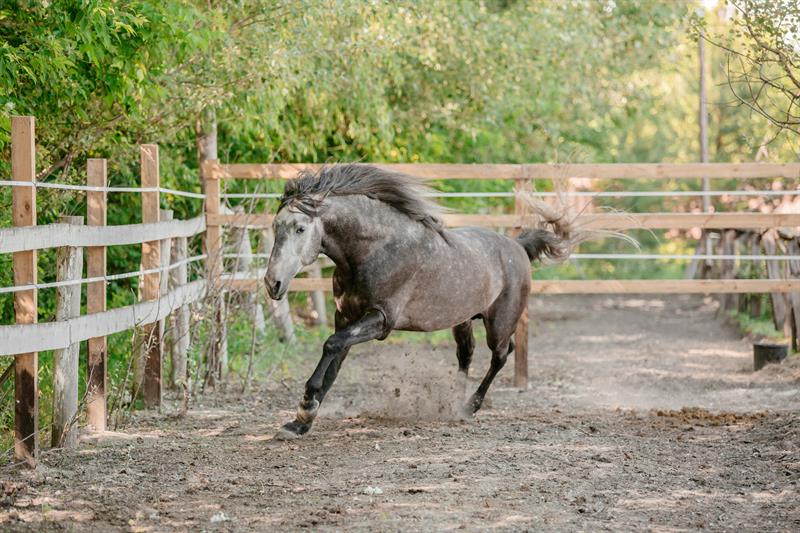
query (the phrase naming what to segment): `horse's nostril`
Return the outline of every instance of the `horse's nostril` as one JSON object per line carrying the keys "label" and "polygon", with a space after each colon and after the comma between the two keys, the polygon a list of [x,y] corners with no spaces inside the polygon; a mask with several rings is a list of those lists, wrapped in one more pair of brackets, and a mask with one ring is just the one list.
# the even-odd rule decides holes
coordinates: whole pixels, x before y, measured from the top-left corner
{"label": "horse's nostril", "polygon": [[277,294],[279,291],[281,287],[281,282],[276,280],[273,286],[273,292]]}

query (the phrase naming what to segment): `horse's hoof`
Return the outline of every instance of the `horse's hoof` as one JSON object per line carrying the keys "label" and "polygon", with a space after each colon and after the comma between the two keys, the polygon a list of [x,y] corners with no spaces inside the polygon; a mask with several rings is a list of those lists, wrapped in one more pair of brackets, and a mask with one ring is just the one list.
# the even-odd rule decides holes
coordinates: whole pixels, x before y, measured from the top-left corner
{"label": "horse's hoof", "polygon": [[299,439],[302,435],[284,427],[283,427],[278,430],[278,432],[274,435],[273,440],[278,441],[287,441],[292,440]]}
{"label": "horse's hoof", "polygon": [[473,395],[464,406],[463,410],[466,417],[470,418],[481,408],[482,402],[482,398],[480,398],[475,395]]}
{"label": "horse's hoof", "polygon": [[291,422],[290,422],[281,427],[274,437],[273,440],[294,440],[299,438],[305,434],[310,430],[310,424],[304,424],[296,420]]}

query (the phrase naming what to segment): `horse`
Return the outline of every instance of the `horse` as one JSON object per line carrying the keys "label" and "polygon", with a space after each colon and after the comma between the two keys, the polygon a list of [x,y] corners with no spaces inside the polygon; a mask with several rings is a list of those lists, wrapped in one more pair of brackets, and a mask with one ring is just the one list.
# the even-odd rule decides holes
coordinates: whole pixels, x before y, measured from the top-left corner
{"label": "horse", "polygon": [[275,240],[264,279],[270,298],[278,300],[284,297],[294,276],[324,253],[335,265],[332,280],[336,308],[334,333],[324,342],[321,358],[307,383],[294,420],[282,425],[275,439],[293,439],[307,434],[351,347],[368,341],[385,339],[394,330],[429,332],[451,328],[457,347],[458,371],[467,377],[475,345],[471,321],[481,319],[485,327],[487,344],[491,351],[490,368],[464,407],[467,416],[479,411],[490,385],[514,349],[512,336],[528,300],[531,280],[531,262],[538,260],[561,262],[570,255],[574,242],[572,226],[562,213],[542,202],[530,202],[541,227],[523,229],[515,239],[488,229],[473,227],[446,229],[442,222],[443,209],[425,196],[428,190],[421,181],[407,175],[365,164],[337,164],[323,167],[316,172],[304,171],[286,183],[273,223]]}

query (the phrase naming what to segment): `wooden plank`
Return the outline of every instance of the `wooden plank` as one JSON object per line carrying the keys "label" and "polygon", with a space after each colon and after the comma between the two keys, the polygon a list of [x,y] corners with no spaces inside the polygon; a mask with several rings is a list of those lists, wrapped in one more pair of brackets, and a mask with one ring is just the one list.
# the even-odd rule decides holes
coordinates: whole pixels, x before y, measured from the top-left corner
{"label": "wooden plank", "polygon": [[[514,336],[515,347],[514,354],[514,386],[521,389],[527,389],[528,385],[528,347],[529,325],[527,298],[524,307],[517,324]],[[529,180],[520,180],[514,183],[514,189],[516,193],[515,200],[515,215],[523,220],[530,213],[530,205],[526,200],[526,196],[532,189],[532,182]],[[521,232],[521,228],[515,228],[511,230],[511,235],[515,237]]]}
{"label": "wooden plank", "polygon": [[[788,335],[787,327],[790,323],[788,317],[790,310],[787,296],[779,291],[771,291],[772,315],[773,320],[776,330],[782,331]],[[763,235],[761,240],[766,255],[771,256],[779,255],[777,231],[769,231]],[[766,260],[766,266],[767,274],[770,279],[780,279],[784,277],[786,265],[774,260]]]}
{"label": "wooden plank", "polygon": [[223,272],[223,262],[222,229],[214,217],[219,216],[221,205],[220,200],[221,184],[214,171],[216,160],[202,162],[201,167],[206,196],[205,207],[207,229],[205,243],[207,257],[206,262],[206,277],[209,281],[209,299],[211,306],[213,325],[210,332],[211,340],[206,359],[206,381],[208,385],[213,385],[216,379],[225,373],[227,360],[227,349],[224,293],[219,282]]}
{"label": "wooden plank", "polygon": [[[522,165],[514,164],[399,164],[371,163],[371,165],[393,171],[404,173],[425,179],[517,179],[525,177]],[[229,164],[210,166],[209,170],[216,179],[294,179],[300,171],[306,170],[317,171],[324,165],[318,164]]]}
{"label": "wooden plank", "polygon": [[[80,343],[72,343],[68,347],[54,351],[53,378],[53,414],[51,440],[52,446],[70,449],[77,447],[78,381]],[[57,250],[57,281],[81,279],[83,271],[83,249],[73,247],[64,247]],[[61,321],[80,316],[81,304],[81,285],[57,287],[55,321]],[[81,216],[64,216],[59,218],[63,223],[81,225],[85,222]]]}
{"label": "wooden plank", "polygon": [[271,227],[274,216],[273,214],[260,213],[230,214],[209,213],[206,217],[206,223],[208,228],[219,226],[253,229],[265,229]]}
{"label": "wooden plank", "polygon": [[544,294],[693,294],[790,292],[800,290],[800,280],[783,279],[779,280],[733,279],[722,280],[716,279],[700,279],[694,280],[678,279],[676,280],[582,280],[534,281],[531,288],[531,293]]}
{"label": "wooden plank", "polygon": [[[220,181],[212,179],[204,174],[206,198],[205,203],[206,228],[205,241],[205,247],[207,256],[206,263],[206,275],[208,280],[215,280],[222,274],[222,239],[220,226],[225,224],[228,219],[222,217],[235,217],[241,215],[220,215]],[[233,218],[229,222],[234,223]],[[203,168],[207,168],[206,164]]]}
{"label": "wooden plank", "polygon": [[[798,333],[800,333],[800,292],[793,292],[788,295],[789,305],[791,309],[791,315],[792,347],[793,351],[797,351],[798,345]],[[786,243],[787,249],[786,251],[787,255],[800,255],[800,240],[796,237]],[[792,279],[800,279],[800,261],[796,260],[788,260],[789,274]]]}
{"label": "wooden plank", "polygon": [[[557,177],[566,178],[623,179],[639,178],[660,179],[723,178],[800,178],[800,163],[779,164],[775,163],[651,163],[637,164],[625,163],[603,164],[429,164],[425,163],[403,164],[370,163],[375,166],[404,173],[425,179],[546,179]],[[317,170],[322,166],[318,164],[234,164],[222,165],[215,161],[209,162],[206,168],[210,179],[294,179],[300,170]]]}
{"label": "wooden plank", "polygon": [[[158,321],[144,326],[143,344],[144,358],[143,400],[146,408],[160,407],[161,402],[161,374],[163,343],[162,332]],[[158,145],[142,145],[140,149],[141,161],[141,188],[160,188]],[[158,191],[141,193],[142,199],[142,223],[158,223],[160,219],[160,196]],[[161,245],[159,240],[142,242],[142,266],[144,270],[161,268]],[[160,296],[160,284],[161,274],[157,272],[144,275],[141,296],[142,301],[158,300]]]}
{"label": "wooden plank", "polygon": [[[205,216],[200,216],[187,220],[177,220],[154,223],[111,226],[73,226],[62,224],[52,224],[44,226],[9,228],[0,228],[0,253],[12,253],[23,251],[57,248],[66,246],[81,247],[93,247],[140,244],[144,235],[157,240],[181,237],[191,237],[205,231]],[[90,191],[87,195],[105,194]]]}
{"label": "wooden plank", "polygon": [[[784,293],[800,290],[800,280],[794,279],[767,280],[751,279],[713,280],[701,279],[697,280],[672,279],[668,280],[568,280],[532,281],[531,293],[554,294],[622,294],[631,293],[670,294],[757,293],[779,292]],[[292,280],[289,291],[301,292],[317,290],[332,291],[331,278],[300,278]],[[225,286],[235,290],[260,290],[264,280],[259,278],[224,279]]]}
{"label": "wooden plank", "polygon": [[[611,213],[581,216],[576,219],[576,224],[585,229],[627,230],[634,229],[691,229],[696,227],[710,229],[753,229],[800,226],[800,214],[780,213],[636,213],[627,214]],[[456,214],[446,214],[442,217],[447,227],[464,227],[468,226],[489,227],[518,227],[525,222],[523,217],[511,214],[486,215]],[[211,214],[207,216],[207,226],[227,226],[257,228],[269,227],[275,215],[265,214]]]}
{"label": "wooden plank", "polygon": [[589,215],[578,218],[577,224],[587,229],[625,230],[634,229],[691,229],[697,227],[707,229],[754,229],[796,226],[800,225],[800,214],[724,213],[683,213],[623,214],[615,213],[600,215]]}
{"label": "wooden plank", "polygon": [[525,175],[529,178],[548,178],[555,177],[607,179],[627,179],[638,178],[661,179],[730,178],[744,179],[749,178],[800,178],[800,164],[794,163],[783,164],[767,163],[661,163],[639,164],[620,163],[616,164],[525,164]]}
{"label": "wooden plank", "polygon": [[[172,353],[172,339],[169,331],[167,327],[170,317],[165,317],[158,322],[158,326],[162,337],[162,363],[159,367],[159,376],[160,379],[166,353]],[[165,239],[160,241],[160,255],[162,267],[170,265],[172,239]],[[160,278],[159,295],[162,296],[169,292],[169,271],[162,272]],[[160,221],[169,221],[173,219],[174,211],[167,209],[160,209]]]}
{"label": "wooden plank", "polygon": [[[86,392],[87,412],[87,425],[90,430],[102,432],[106,430],[107,413],[106,407],[107,371],[107,340],[105,335],[88,339],[87,384]],[[107,193],[103,192],[87,192],[87,219],[90,227],[105,227],[107,222]],[[107,308],[107,285],[104,280],[87,284],[87,314],[104,313]],[[87,248],[87,276],[91,278],[106,276],[107,255],[105,246],[92,246]],[[103,159],[88,159],[87,164],[87,186],[107,187],[107,161]]]}
{"label": "wooden plank", "polygon": [[206,280],[196,280],[178,288],[157,300],[139,303],[98,313],[78,317],[67,321],[18,325],[0,326],[0,356],[11,355],[20,347],[27,351],[41,351],[59,349],[91,338],[105,336],[150,324],[163,318],[178,307],[199,301],[205,296]]}
{"label": "wooden plank", "polygon": [[[190,320],[189,307],[184,305],[178,308],[174,313],[175,321],[171,356],[172,364],[171,383],[174,388],[180,388],[186,385],[187,375],[187,358],[190,342]],[[169,280],[169,289],[173,290],[188,283],[188,265],[184,263],[170,271]],[[179,263],[188,257],[188,243],[186,237],[179,237],[173,240],[171,262]]]}
{"label": "wooden plank", "polygon": [[[36,466],[39,447],[38,422],[38,354],[36,350],[24,350],[15,357],[15,439],[14,443],[15,459],[31,467]],[[12,168],[12,181],[34,182],[36,173],[35,166],[35,121],[33,116],[14,116],[12,120],[11,136],[12,152],[11,162]],[[37,222],[36,199],[36,189],[32,187],[12,187],[12,218],[14,226],[35,226]],[[15,286],[35,284],[37,280],[37,252],[33,250],[17,252],[13,256],[13,276]],[[37,290],[15,292],[14,299],[16,324],[32,324],[37,322],[37,313],[38,307]]]}
{"label": "wooden plank", "polygon": [[[800,225],[800,214],[725,213],[633,213],[629,214],[612,213],[608,214],[578,216],[575,223],[583,229],[625,230],[636,229],[690,229],[698,227],[708,229],[756,229],[776,227],[787,227]],[[469,215],[449,214],[443,216],[447,226],[515,227],[523,223],[523,219],[515,215]]]}

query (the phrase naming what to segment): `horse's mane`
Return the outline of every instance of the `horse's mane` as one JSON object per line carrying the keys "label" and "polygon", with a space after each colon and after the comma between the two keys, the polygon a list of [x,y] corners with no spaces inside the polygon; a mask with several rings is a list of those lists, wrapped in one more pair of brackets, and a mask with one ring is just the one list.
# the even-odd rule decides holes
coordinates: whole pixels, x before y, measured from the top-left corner
{"label": "horse's mane", "polygon": [[427,189],[420,180],[404,174],[365,164],[337,164],[322,167],[316,172],[308,170],[301,171],[296,179],[287,181],[278,211],[287,206],[298,210],[310,216],[317,216],[322,213],[325,198],[333,196],[362,195],[383,202],[411,218],[440,233],[444,230],[441,221],[442,207],[422,196]]}

